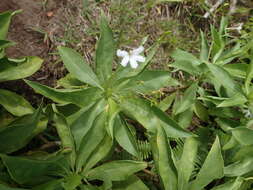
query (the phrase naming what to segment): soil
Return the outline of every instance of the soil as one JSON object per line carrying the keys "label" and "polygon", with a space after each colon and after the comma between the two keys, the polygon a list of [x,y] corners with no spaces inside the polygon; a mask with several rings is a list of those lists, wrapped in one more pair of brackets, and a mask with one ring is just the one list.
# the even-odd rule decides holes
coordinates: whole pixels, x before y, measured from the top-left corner
{"label": "soil", "polygon": [[[62,77],[65,73],[64,69],[61,64],[53,64],[57,61],[58,57],[54,55],[50,55],[48,54],[55,51],[55,44],[51,45],[49,37],[55,33],[59,34],[63,33],[59,27],[54,24],[59,23],[61,18],[58,14],[59,9],[61,9],[64,5],[65,1],[61,0],[52,0],[48,1],[46,7],[42,5],[45,0],[0,0],[0,12],[23,9],[22,13],[16,15],[12,20],[8,35],[8,39],[13,41],[17,43],[16,45],[8,49],[7,50],[7,56],[13,58],[17,58],[27,56],[38,56],[45,60],[40,70],[32,76],[27,79],[37,81],[44,84],[51,86],[55,86],[56,80]],[[17,80],[0,84],[0,88],[3,88],[11,90],[23,95],[29,100],[35,104],[37,103],[39,96],[35,95],[32,89],[27,86],[22,80]]]}

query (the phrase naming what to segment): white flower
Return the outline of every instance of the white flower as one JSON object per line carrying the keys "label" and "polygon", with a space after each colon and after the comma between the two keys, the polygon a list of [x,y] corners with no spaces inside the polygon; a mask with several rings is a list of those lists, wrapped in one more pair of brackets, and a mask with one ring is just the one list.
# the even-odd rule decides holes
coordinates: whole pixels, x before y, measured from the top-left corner
{"label": "white flower", "polygon": [[117,55],[118,57],[122,57],[122,60],[120,64],[124,67],[126,67],[129,62],[130,64],[130,66],[134,69],[136,69],[138,66],[138,62],[145,62],[145,57],[139,54],[144,51],[144,47],[142,46],[141,46],[137,48],[132,50],[128,53],[127,51],[121,50],[117,50]]}
{"label": "white flower", "polygon": [[252,118],[253,116],[253,115],[249,109],[243,109],[242,111],[245,117],[248,118]]}
{"label": "white flower", "polygon": [[227,28],[229,30],[235,30],[239,33],[241,33],[241,31],[243,27],[243,23],[239,23],[235,25],[235,26]]}

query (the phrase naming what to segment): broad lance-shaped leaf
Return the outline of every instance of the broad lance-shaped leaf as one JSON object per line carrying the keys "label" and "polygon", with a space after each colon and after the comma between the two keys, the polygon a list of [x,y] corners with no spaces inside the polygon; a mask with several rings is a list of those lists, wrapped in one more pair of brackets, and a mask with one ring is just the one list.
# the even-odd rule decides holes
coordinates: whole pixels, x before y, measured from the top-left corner
{"label": "broad lance-shaped leaf", "polygon": [[[15,45],[15,43],[11,41],[4,40],[0,40],[0,50],[11,46]],[[0,56],[0,58],[1,58],[1,57]]]}
{"label": "broad lance-shaped leaf", "polygon": [[121,99],[120,106],[125,113],[126,113],[135,119],[140,123],[150,132],[155,133],[156,131],[157,125],[159,125],[163,126],[165,131],[166,131],[167,136],[176,138],[179,137],[187,137],[192,136],[192,135],[184,130],[173,120],[166,114],[158,108],[153,105],[149,102],[145,100],[139,98],[131,97],[125,97]]}
{"label": "broad lance-shaped leaf", "polygon": [[232,63],[234,64],[229,64],[223,65],[223,67],[230,75],[234,77],[241,78],[245,79],[246,77],[247,70],[249,69],[249,64],[241,63]]}
{"label": "broad lance-shaped leaf", "polygon": [[96,72],[99,78],[102,82],[105,82],[111,75],[112,71],[113,59],[115,52],[115,44],[112,31],[109,26],[104,15],[101,16],[100,29],[101,34],[97,45],[96,54]]}
{"label": "broad lance-shaped leaf", "polygon": [[87,178],[91,180],[96,179],[104,180],[117,181],[121,181],[125,180],[135,173],[146,168],[147,167],[147,163],[146,162],[142,162],[129,160],[117,160],[119,161],[114,161],[106,163],[91,170],[87,173]]}
{"label": "broad lance-shaped leaf", "polygon": [[105,158],[112,148],[113,144],[113,140],[110,136],[106,134],[102,141],[97,146],[90,156],[86,162],[83,167],[84,167],[82,173],[84,175],[101,160],[104,158]]}
{"label": "broad lance-shaped leaf", "polygon": [[193,116],[193,106],[190,107],[190,108],[179,114],[174,117],[173,119],[175,119],[180,126],[184,129],[187,129],[191,124]]}
{"label": "broad lance-shaped leaf", "polygon": [[251,157],[247,157],[245,158],[240,160],[227,166],[224,168],[224,172],[225,176],[232,177],[238,176],[242,176],[246,174],[248,174],[248,173],[253,171],[253,158]]}
{"label": "broad lance-shaped leaf", "polygon": [[85,62],[83,57],[78,53],[74,50],[69,48],[63,47],[58,47],[59,52],[65,66],[70,73],[78,79],[83,82],[88,84],[92,86],[98,87],[102,89],[99,80],[95,74],[92,70]]}
{"label": "broad lance-shaped leaf", "polygon": [[244,181],[244,178],[242,177],[238,177],[234,180],[231,180],[225,183],[226,184],[219,185],[211,189],[212,190],[241,190],[241,187]]}
{"label": "broad lance-shaped leaf", "polygon": [[80,147],[77,151],[76,170],[79,171],[81,170],[84,164],[85,164],[92,153],[94,151],[104,138],[106,134],[106,131],[105,126],[107,114],[105,113],[101,113],[101,114],[97,116],[91,128],[83,138],[81,142]]}
{"label": "broad lance-shaped leaf", "polygon": [[32,190],[53,190],[62,189],[62,184],[64,179],[52,179],[54,180],[50,180],[43,184],[37,185],[39,186],[34,186]]}
{"label": "broad lance-shaped leaf", "polygon": [[91,107],[88,109],[84,108],[83,107],[84,111],[81,110],[81,112],[79,116],[72,122],[70,127],[72,134],[73,135],[76,147],[76,150],[79,150],[80,146],[81,143],[84,137],[94,125],[94,123],[97,117],[104,111],[105,111],[106,103],[104,100],[101,100]]}
{"label": "broad lance-shaped leaf", "polygon": [[196,92],[198,88],[198,84],[197,83],[193,83],[184,93],[184,96],[180,99],[181,100],[177,102],[173,108],[173,113],[176,115],[185,111],[193,105],[195,104],[196,96]]}
{"label": "broad lance-shaped leaf", "polygon": [[190,178],[194,169],[196,157],[197,156],[198,144],[197,140],[192,137],[185,139],[185,142],[182,155],[177,165],[179,166],[177,167],[178,173],[178,190],[184,190],[188,189],[188,186]]}
{"label": "broad lance-shaped leaf", "polygon": [[87,85],[80,81],[71,74],[69,72],[67,75],[57,81],[57,86],[60,86],[66,89],[79,89],[83,87],[86,87]]}
{"label": "broad lance-shaped leaf", "polygon": [[148,70],[144,71],[135,77],[131,78],[128,83],[124,83],[124,85],[119,85],[120,88],[122,92],[122,95],[126,90],[127,92],[131,91],[139,93],[147,93],[161,89],[161,88],[169,85],[170,86],[176,86],[180,84],[179,82],[174,79],[170,76],[170,72],[164,71],[155,71]]}
{"label": "broad lance-shaped leaf", "polygon": [[242,105],[248,101],[246,97],[240,93],[237,93],[231,97],[226,99],[220,103],[217,107],[225,107],[238,106]]}
{"label": "broad lance-shaped leaf", "polygon": [[82,176],[78,175],[79,174],[72,173],[65,177],[64,182],[63,180],[62,185],[64,189],[65,190],[75,190],[78,186],[82,184]]}
{"label": "broad lance-shaped leaf", "polygon": [[7,111],[16,116],[22,116],[28,114],[30,114],[34,112],[34,108],[31,106],[29,102],[25,100],[22,96],[20,96],[17,94],[13,92],[7,90],[1,89],[0,90],[0,105],[2,105]]}
{"label": "broad lance-shaped leaf", "polygon": [[[229,73],[220,66],[213,64],[209,64],[211,63],[207,64],[206,64],[211,72],[213,76],[215,76],[218,81],[226,88],[231,90],[235,93],[241,93],[242,95],[242,92],[239,86],[232,78]],[[234,95],[235,94],[231,94],[230,96]]]}
{"label": "broad lance-shaped leaf", "polygon": [[63,161],[63,157],[60,155],[45,159],[45,157],[43,160],[39,160],[22,157],[13,156],[9,156],[1,154],[0,156],[3,162],[11,176],[13,180],[19,184],[39,184],[47,182],[51,179],[50,174],[57,174],[60,176],[64,173],[61,165]]}
{"label": "broad lance-shaped leaf", "polygon": [[219,139],[217,136],[216,139],[211,149],[206,158],[204,163],[201,168],[196,178],[192,183],[190,187],[190,190],[202,189],[212,181],[216,179],[222,178],[224,175],[224,162],[222,156],[220,144]]}
{"label": "broad lance-shaped leaf", "polygon": [[12,16],[13,16],[18,13],[22,11],[18,10],[13,12],[10,11],[4,12],[0,14],[0,40],[5,40],[7,36],[8,31]]}
{"label": "broad lance-shaped leaf", "polygon": [[12,65],[10,64],[8,68],[7,66],[7,69],[0,70],[0,82],[6,81],[13,80],[21,79],[29,76],[33,74],[40,68],[43,61],[43,60],[37,57],[26,57],[24,62],[20,63],[16,64],[18,65]]}
{"label": "broad lance-shaped leaf", "polygon": [[165,190],[173,190],[177,189],[177,175],[176,168],[173,162],[171,155],[171,150],[169,145],[168,144],[168,140],[164,130],[161,126],[158,125],[157,129],[157,133],[152,136],[150,140],[151,143],[153,156],[155,163],[156,170],[157,170],[161,179],[161,181]]}
{"label": "broad lance-shaped leaf", "polygon": [[41,94],[48,98],[49,98],[58,103],[72,103],[80,107],[84,107],[90,105],[92,102],[101,98],[102,91],[98,88],[93,87],[85,89],[56,89],[48,87],[39,83],[26,80],[25,81],[26,83],[33,88],[36,92]]}
{"label": "broad lance-shaped leaf", "polygon": [[41,108],[39,108],[31,115],[25,116],[17,121],[15,121],[8,126],[0,129],[0,140],[5,143],[0,143],[0,153],[10,153],[15,151],[23,147],[27,142],[27,140],[31,139],[33,136],[33,132],[36,128],[38,124],[41,117]]}
{"label": "broad lance-shaped leaf", "polygon": [[159,103],[158,108],[162,110],[163,111],[165,111],[169,109],[173,102],[176,96],[176,92],[173,93],[166,97],[160,102]]}
{"label": "broad lance-shaped leaf", "polygon": [[211,26],[212,42],[212,46],[211,44],[212,49],[211,50],[212,55],[213,59],[212,57],[212,62],[215,63],[217,59],[218,59],[223,51],[224,47],[224,42],[222,38],[222,34],[217,31],[214,27],[215,26]]}
{"label": "broad lance-shaped leaf", "polygon": [[246,72],[245,88],[247,94],[249,94],[250,89],[251,81],[253,77],[253,57],[251,57],[251,61]]}
{"label": "broad lance-shaped leaf", "polygon": [[208,61],[209,57],[208,58],[209,54],[209,48],[208,43],[206,39],[205,34],[201,31],[200,30],[201,34],[201,44],[200,59],[202,61]]}
{"label": "broad lance-shaped leaf", "polygon": [[30,189],[19,188],[9,187],[5,185],[1,184],[0,185],[0,189],[3,190],[28,190]]}
{"label": "broad lance-shaped leaf", "polygon": [[245,146],[249,145],[253,145],[253,130],[245,127],[237,127],[233,129],[231,129],[231,131],[234,138],[235,136],[235,138],[240,144]]}
{"label": "broad lance-shaped leaf", "polygon": [[105,110],[107,114],[106,129],[109,135],[113,138],[114,138],[114,127],[115,119],[118,115],[119,111],[120,113],[120,108],[117,104],[113,99],[109,98],[107,101],[106,110]]}
{"label": "broad lance-shaped leaf", "polygon": [[193,55],[192,54],[182,50],[178,49],[176,49],[171,55],[174,60],[179,61],[185,61],[190,62],[193,66],[197,66],[201,64],[201,61]]}
{"label": "broad lance-shaped leaf", "polygon": [[115,133],[115,137],[120,146],[126,150],[128,152],[134,156],[137,157],[139,156],[138,149],[135,137],[134,136],[131,132],[126,124],[119,118],[121,117],[117,117],[115,121],[115,129],[114,127]]}
{"label": "broad lance-shaped leaf", "polygon": [[133,175],[131,176],[127,179],[128,180],[117,182],[115,182],[113,186],[113,190],[149,190],[149,189],[139,178],[134,175]]}
{"label": "broad lance-shaped leaf", "polygon": [[73,170],[75,166],[76,155],[75,144],[72,134],[70,128],[66,120],[63,115],[62,115],[58,113],[54,113],[54,116],[55,126],[57,130],[57,132],[61,140],[61,143],[63,151],[61,152],[69,153],[70,151],[70,163]]}

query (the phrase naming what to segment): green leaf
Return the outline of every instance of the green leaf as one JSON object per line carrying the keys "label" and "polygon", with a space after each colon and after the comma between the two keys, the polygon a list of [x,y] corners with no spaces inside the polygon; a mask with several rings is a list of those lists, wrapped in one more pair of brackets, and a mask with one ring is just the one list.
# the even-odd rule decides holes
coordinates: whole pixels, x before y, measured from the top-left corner
{"label": "green leaf", "polygon": [[238,106],[242,105],[248,101],[246,97],[240,93],[237,93],[231,97],[226,99],[219,104],[218,105],[217,107],[225,107]]}
{"label": "green leaf", "polygon": [[19,188],[9,187],[2,184],[0,184],[0,189],[3,190],[29,190],[27,189]]}
{"label": "green leaf", "polygon": [[142,99],[130,97],[125,97],[120,101],[120,106],[122,110],[135,119],[140,123],[150,132],[151,132],[155,133],[156,129],[159,124],[163,126],[165,130],[167,135],[171,137],[186,137],[191,136],[191,134],[182,129],[178,124],[162,111],[160,110],[149,102]]}
{"label": "green leaf", "polygon": [[[221,67],[217,65],[213,64],[206,64],[214,77],[216,77],[217,80],[226,88],[231,90],[235,93],[241,93],[242,95],[242,92],[239,86],[232,78],[228,72]],[[235,94],[231,94],[230,96],[234,95]]]}
{"label": "green leaf", "polygon": [[97,45],[96,54],[96,72],[99,78],[102,82],[106,81],[111,75],[112,71],[113,60],[115,52],[115,44],[112,31],[109,26],[104,15],[102,15],[101,18],[100,27],[101,35],[99,41]]}
{"label": "green leaf", "polygon": [[0,50],[11,46],[15,45],[15,43],[11,41],[4,40],[0,40]]}
{"label": "green leaf", "polygon": [[169,109],[173,102],[176,96],[176,92],[175,92],[171,94],[170,95],[165,97],[160,103],[159,101],[158,108],[161,109],[163,111],[167,111],[165,110]]}
{"label": "green leaf", "polygon": [[239,127],[235,128],[231,130],[232,134],[235,138],[240,144],[245,146],[249,145],[253,145],[253,130],[248,128],[242,127]]}
{"label": "green leaf", "polygon": [[7,36],[8,31],[12,16],[13,16],[21,11],[19,10],[12,12],[10,11],[4,12],[0,14],[0,27],[1,25],[0,32],[0,40],[5,40]]}
{"label": "green leaf", "polygon": [[231,180],[227,182],[226,183],[215,187],[210,190],[241,190],[241,187],[244,181],[244,178],[240,177],[237,177],[235,180]]}
{"label": "green leaf", "polygon": [[117,181],[121,181],[125,180],[135,173],[146,168],[147,167],[147,163],[146,162],[142,162],[129,160],[119,160],[117,161],[113,161],[106,163],[91,170],[87,173],[87,178],[91,180],[97,179],[104,180]]}
{"label": "green leaf", "polygon": [[222,38],[222,34],[219,33],[214,27],[215,26],[211,26],[212,43],[212,48],[211,50],[213,59],[212,60],[212,61],[214,64],[219,57],[220,57],[224,49],[224,43]]}
{"label": "green leaf", "polygon": [[219,32],[219,34],[222,35],[226,32],[226,30],[228,23],[228,17],[225,17],[223,15],[220,23]]}
{"label": "green leaf", "polygon": [[192,137],[188,138],[187,138],[184,145],[183,152],[181,158],[177,164],[178,176],[178,190],[186,190],[188,186],[190,178],[194,169],[196,157],[197,157],[198,143],[196,139]]}
{"label": "green leaf", "polygon": [[225,176],[232,177],[238,176],[242,176],[252,171],[253,171],[253,158],[251,157],[247,157],[243,159],[229,165],[224,168],[224,172]]}
{"label": "green leaf", "polygon": [[59,114],[60,113],[55,113],[54,116],[55,126],[57,130],[57,132],[61,140],[61,144],[63,151],[61,152],[66,153],[71,152],[70,155],[70,162],[73,170],[74,166],[76,157],[76,153],[74,140],[72,135],[71,132],[69,125],[68,125],[66,120],[63,115]]}
{"label": "green leaf", "polygon": [[209,117],[207,109],[202,104],[201,102],[197,100],[194,105],[194,113],[203,121],[208,121]]}
{"label": "green leaf", "polygon": [[3,162],[11,176],[14,181],[15,181],[19,184],[38,184],[47,182],[50,178],[48,175],[57,173],[55,174],[61,175],[60,171],[62,171],[59,167],[61,156],[58,156],[44,160],[39,160],[31,159],[23,157],[8,156],[2,154],[1,157]]}
{"label": "green leaf", "polygon": [[139,178],[134,175],[133,175],[131,176],[127,179],[127,180],[119,182],[115,182],[113,186],[113,190],[149,190],[149,189]]}
{"label": "green leaf", "polygon": [[97,77],[90,67],[86,64],[82,56],[74,50],[69,48],[63,47],[58,47],[59,52],[65,66],[70,73],[78,79],[83,82],[89,84],[89,85],[98,87],[102,89],[102,88],[99,81]]}
{"label": "green leaf", "polygon": [[40,68],[43,61],[43,60],[37,57],[26,57],[24,62],[23,60],[23,62],[16,65],[9,65],[7,68],[7,69],[0,70],[0,82],[6,81],[13,80],[21,79],[29,76],[33,74]]}
{"label": "green leaf", "polygon": [[105,113],[101,113],[94,121],[93,125],[91,128],[83,138],[81,142],[80,147],[77,152],[76,169],[78,171],[80,171],[87,161],[89,157],[92,153],[102,141],[104,138],[106,134],[106,131],[105,126],[107,114]]}
{"label": "green leaf", "polygon": [[67,176],[66,176],[63,183],[62,182],[62,186],[63,186],[65,190],[75,190],[78,186],[82,184],[82,176],[81,176],[77,174],[71,174]]}
{"label": "green leaf", "polygon": [[43,184],[33,187],[33,189],[31,190],[62,190],[62,185],[63,179],[59,179],[57,180],[52,180]]}
{"label": "green leaf", "polygon": [[253,77],[253,58],[252,56],[251,61],[246,72],[245,88],[247,95],[249,93],[249,89],[251,84],[251,81]]}
{"label": "green leaf", "polygon": [[96,148],[92,153],[86,162],[84,166],[82,174],[83,172],[84,176],[86,172],[87,172],[101,160],[106,157],[112,148],[113,144],[113,140],[109,135],[105,135],[104,139],[98,144]]}
{"label": "green leaf", "polygon": [[5,143],[0,143],[0,152],[3,153],[10,153],[15,151],[21,148],[33,137],[33,133],[37,126],[39,122],[39,120],[41,116],[41,108],[37,109],[32,115],[25,116],[25,117],[20,119],[19,121],[11,123],[9,126],[0,129],[0,140]]}
{"label": "green leaf", "polygon": [[222,156],[220,144],[219,139],[217,136],[216,139],[209,153],[208,154],[206,159],[196,178],[191,185],[190,190],[202,189],[212,181],[215,179],[218,179],[223,177],[224,175],[223,168],[224,170],[224,162]]}
{"label": "green leaf", "polygon": [[128,83],[126,83],[120,87],[123,94],[126,92],[124,91],[131,91],[139,93],[148,93],[159,90],[160,89],[163,87],[170,85],[171,86],[175,86],[179,85],[179,82],[178,82],[170,76],[170,72],[164,71],[155,71],[145,70],[140,74],[135,77],[131,78]]}
{"label": "green leaf", "polygon": [[16,116],[21,116],[33,113],[34,112],[34,108],[32,107],[28,101],[27,101],[21,96],[13,92],[7,90],[1,89],[0,90],[0,105],[2,105],[7,111]]}
{"label": "green leaf", "polygon": [[81,88],[87,85],[85,85],[85,84],[77,79],[69,73],[66,76],[57,81],[57,86],[59,86],[63,87],[67,89]]}
{"label": "green leaf", "polygon": [[192,54],[182,50],[178,49],[174,50],[176,51],[173,51],[171,55],[174,60],[179,61],[186,61],[190,63],[193,67],[195,67],[201,64],[201,61],[193,55]]}
{"label": "green leaf", "polygon": [[229,64],[223,65],[223,67],[231,76],[239,78],[246,78],[246,72],[248,69],[248,64],[240,63],[232,63],[234,64]]}
{"label": "green leaf", "polygon": [[102,91],[98,88],[93,87],[85,89],[56,89],[48,87],[44,85],[39,84],[39,83],[26,80],[25,81],[26,83],[33,88],[36,92],[41,94],[49,98],[58,103],[72,103],[80,107],[83,107],[88,106],[92,103],[101,98]]}
{"label": "green leaf", "polygon": [[114,127],[115,117],[117,117],[117,116],[120,111],[120,109],[118,105],[117,104],[113,99],[109,98],[107,101],[106,111],[107,115],[106,127],[108,134],[112,137],[110,138],[114,138]]}
{"label": "green leaf", "polygon": [[70,127],[71,131],[75,141],[76,149],[77,150],[79,150],[80,146],[81,143],[84,137],[94,125],[94,123],[97,117],[104,111],[105,111],[106,105],[105,101],[103,100],[101,100],[94,105],[88,109],[84,108],[84,110],[72,123]]}
{"label": "green leaf", "polygon": [[134,156],[137,157],[139,156],[138,150],[136,142],[136,138],[135,137],[131,132],[127,125],[118,117],[117,116],[115,123],[115,137],[120,146],[126,150],[128,152]]}
{"label": "green leaf", "polygon": [[196,93],[198,88],[198,84],[197,83],[193,83],[184,93],[184,95],[181,99],[175,106],[174,108],[173,106],[173,113],[176,115],[185,111],[191,107],[191,106],[195,104],[196,97]]}
{"label": "green leaf", "polygon": [[184,60],[177,60],[170,65],[171,66],[177,69],[182,70],[192,75],[197,76],[198,76],[203,73],[201,69],[201,68],[196,65],[192,65],[190,61]]}
{"label": "green leaf", "polygon": [[200,33],[201,31],[200,35],[201,33],[201,44],[200,59],[202,61],[208,61],[209,57],[209,48],[208,43],[204,34],[201,30]]}
{"label": "green leaf", "polygon": [[156,170],[157,170],[161,179],[161,181],[165,190],[173,190],[177,189],[177,177],[176,168],[173,162],[171,155],[171,150],[169,144],[168,146],[168,142],[164,129],[158,125],[157,129],[157,133],[151,137],[150,141],[151,143],[153,156],[155,163]]}
{"label": "green leaf", "polygon": [[193,106],[192,106],[183,112],[175,116],[174,118],[183,129],[186,129],[191,125],[193,116]]}

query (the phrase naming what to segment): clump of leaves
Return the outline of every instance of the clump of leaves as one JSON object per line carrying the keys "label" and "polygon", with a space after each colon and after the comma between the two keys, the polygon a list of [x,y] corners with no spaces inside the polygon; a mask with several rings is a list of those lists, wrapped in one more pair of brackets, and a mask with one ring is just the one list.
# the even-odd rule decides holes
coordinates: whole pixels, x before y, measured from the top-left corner
{"label": "clump of leaves", "polygon": [[[44,127],[45,121],[40,121],[42,114],[40,109],[36,111],[27,100],[26,100],[21,96],[11,91],[3,89],[0,89],[0,137],[3,143],[1,143],[0,148],[0,153],[10,153],[16,151],[28,143],[31,138],[41,131]],[[15,45],[15,43],[10,41],[6,39],[11,19],[14,15],[21,11],[8,12],[0,13],[0,26],[1,24],[0,33],[0,83],[3,82],[21,79],[29,76],[36,72],[40,67],[43,61],[40,58],[31,56],[18,59],[12,59],[7,57],[4,50],[8,47]],[[39,123],[43,125],[39,126]]]}

